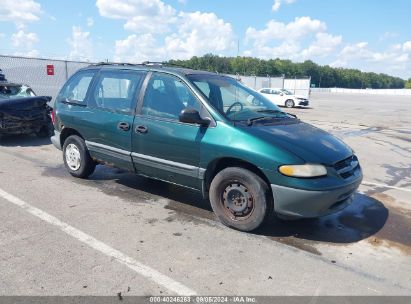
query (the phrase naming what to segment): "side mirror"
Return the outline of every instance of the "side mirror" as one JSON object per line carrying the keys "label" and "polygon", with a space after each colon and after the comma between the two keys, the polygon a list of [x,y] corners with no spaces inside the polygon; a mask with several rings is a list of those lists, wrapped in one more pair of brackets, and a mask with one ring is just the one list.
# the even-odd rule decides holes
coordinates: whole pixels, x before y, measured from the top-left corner
{"label": "side mirror", "polygon": [[182,110],[179,116],[179,121],[184,123],[199,124],[203,126],[207,126],[210,124],[210,120],[201,118],[201,117],[198,111],[192,108],[186,108]]}

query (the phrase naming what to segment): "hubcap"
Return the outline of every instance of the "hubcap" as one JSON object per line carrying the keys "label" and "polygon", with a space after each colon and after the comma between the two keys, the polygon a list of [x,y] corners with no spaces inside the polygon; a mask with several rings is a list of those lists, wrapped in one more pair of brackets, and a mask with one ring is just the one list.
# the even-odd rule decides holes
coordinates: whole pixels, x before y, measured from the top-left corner
{"label": "hubcap", "polygon": [[70,169],[74,171],[77,171],[80,167],[81,163],[81,159],[80,152],[78,148],[75,144],[69,144],[66,148],[65,154],[66,162]]}
{"label": "hubcap", "polygon": [[237,182],[228,184],[223,193],[222,197],[224,206],[226,211],[230,217],[234,217],[236,219],[244,219],[248,217],[251,213],[254,207],[254,201],[253,197],[246,187],[240,183]]}

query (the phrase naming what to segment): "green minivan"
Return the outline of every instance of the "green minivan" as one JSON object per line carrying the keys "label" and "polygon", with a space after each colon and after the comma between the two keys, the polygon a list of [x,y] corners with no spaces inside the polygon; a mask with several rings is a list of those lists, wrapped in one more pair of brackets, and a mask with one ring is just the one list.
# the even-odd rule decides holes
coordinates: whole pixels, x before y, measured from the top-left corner
{"label": "green minivan", "polygon": [[357,158],[349,147],[338,139],[326,132],[299,120],[296,116],[284,112],[260,94],[231,77],[213,73],[169,66],[145,63],[140,65],[120,64],[98,64],[79,70],[64,85],[55,101],[53,115],[55,134],[51,139],[54,145],[63,152],[64,164],[71,175],[80,178],[85,178],[92,174],[98,163],[125,169],[147,177],[157,179],[201,191],[205,199],[209,200],[214,211],[221,222],[230,227],[243,231],[251,231],[260,226],[272,211],[284,218],[302,218],[323,216],[343,209],[353,201],[353,197],[362,180],[362,172]]}

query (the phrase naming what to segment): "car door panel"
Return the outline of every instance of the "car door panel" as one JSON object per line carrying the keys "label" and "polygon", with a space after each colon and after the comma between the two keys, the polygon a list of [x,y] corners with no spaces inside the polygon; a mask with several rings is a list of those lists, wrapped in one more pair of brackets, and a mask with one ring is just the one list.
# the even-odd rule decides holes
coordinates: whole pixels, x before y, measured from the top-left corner
{"label": "car door panel", "polygon": [[116,71],[102,71],[95,82],[92,93],[89,100],[89,111],[80,117],[86,140],[86,144],[92,157],[107,164],[128,170],[134,171],[134,166],[132,162],[131,154],[132,129],[134,118],[134,110],[138,93],[143,79],[146,73],[140,71],[118,70]]}
{"label": "car door panel", "polygon": [[[197,189],[201,189],[201,172],[204,172],[199,168],[200,158],[200,150],[201,138],[205,131],[200,125],[182,123],[178,121],[178,113],[192,101],[186,101],[179,95],[174,94],[182,89],[174,90],[173,87],[179,80],[174,76],[154,73],[148,84],[143,103],[141,114],[136,115],[133,126],[132,153],[132,158],[137,172],[140,174]],[[163,87],[156,84],[163,81],[171,85]]]}

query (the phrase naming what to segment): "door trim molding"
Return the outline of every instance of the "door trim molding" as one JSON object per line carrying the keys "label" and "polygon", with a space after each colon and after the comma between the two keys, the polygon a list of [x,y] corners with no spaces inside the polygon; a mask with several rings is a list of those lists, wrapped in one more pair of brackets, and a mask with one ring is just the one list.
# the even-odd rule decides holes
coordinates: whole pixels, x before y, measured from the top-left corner
{"label": "door trim molding", "polygon": [[131,155],[134,162],[144,165],[167,171],[170,171],[179,174],[194,177],[200,179],[204,179],[205,169],[198,167],[168,160],[147,155],[133,152],[132,151]]}
{"label": "door trim molding", "polygon": [[143,154],[128,151],[116,148],[106,145],[89,141],[85,141],[87,147],[90,151],[101,153],[127,161],[132,161],[139,164],[183,175],[194,177],[200,179],[204,179],[206,169],[199,167],[194,166],[172,161]]}
{"label": "door trim molding", "polygon": [[130,161],[131,163],[131,152],[106,145],[88,141],[85,141],[86,145],[89,150],[93,152],[105,154],[112,157],[118,158],[125,161]]}

